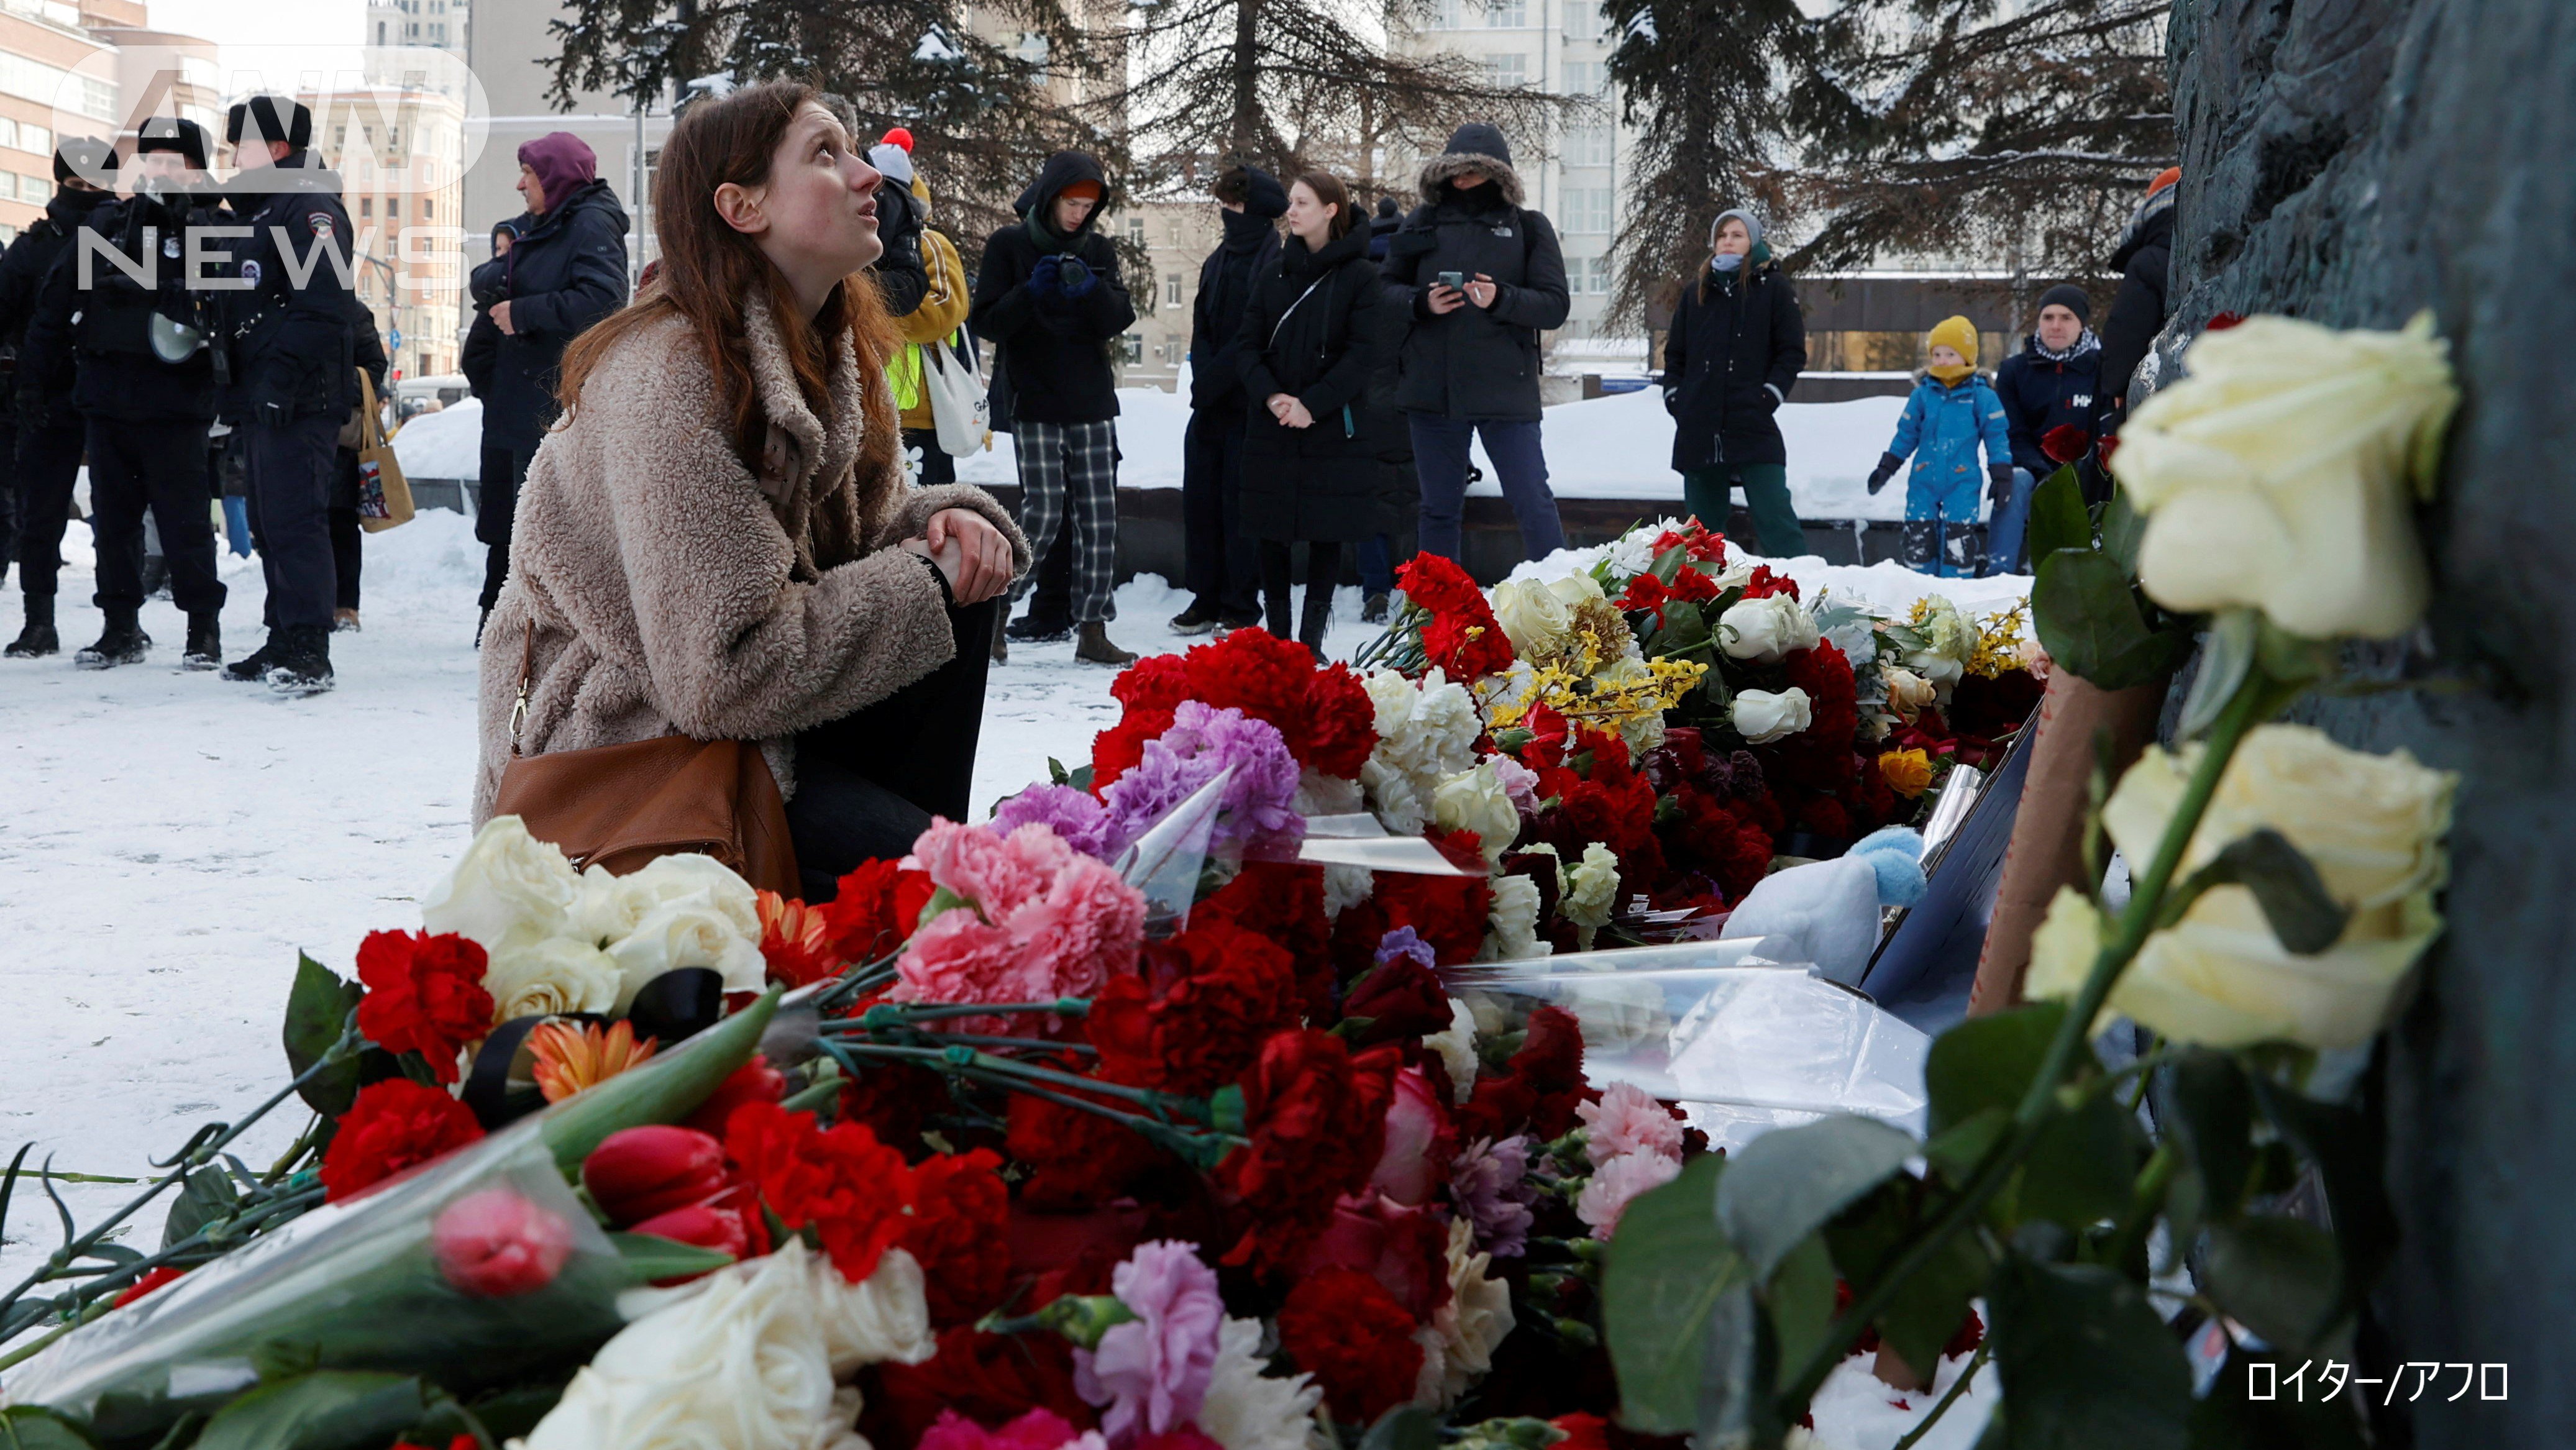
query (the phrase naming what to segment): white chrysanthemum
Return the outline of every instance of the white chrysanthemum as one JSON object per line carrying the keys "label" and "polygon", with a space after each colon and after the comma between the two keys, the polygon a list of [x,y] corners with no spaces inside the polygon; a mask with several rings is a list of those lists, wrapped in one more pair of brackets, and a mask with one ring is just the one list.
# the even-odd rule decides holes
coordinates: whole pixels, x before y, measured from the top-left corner
{"label": "white chrysanthemum", "polygon": [[1399,834],[1418,834],[1429,815],[1432,798],[1443,780],[1475,765],[1474,743],[1483,726],[1468,690],[1449,681],[1435,668],[1418,686],[1394,671],[1374,671],[1363,681],[1375,707],[1379,740],[1359,778],[1385,828]]}
{"label": "white chrysanthemum", "polygon": [[1560,904],[1560,912],[1580,929],[1587,948],[1593,932],[1608,923],[1616,909],[1620,880],[1617,855],[1602,842],[1588,842],[1582,859],[1565,875],[1567,888]]}
{"label": "white chrysanthemum", "polygon": [[1218,1348],[1209,1385],[1195,1422],[1199,1429],[1227,1450],[1308,1450],[1315,1441],[1314,1411],[1323,1394],[1304,1373],[1286,1378],[1263,1374],[1262,1329],[1257,1321],[1227,1317],[1218,1330]]}
{"label": "white chrysanthemum", "polygon": [[1373,894],[1375,874],[1365,867],[1334,865],[1324,867],[1323,886],[1324,907],[1328,918],[1337,918],[1344,910],[1368,900]]}

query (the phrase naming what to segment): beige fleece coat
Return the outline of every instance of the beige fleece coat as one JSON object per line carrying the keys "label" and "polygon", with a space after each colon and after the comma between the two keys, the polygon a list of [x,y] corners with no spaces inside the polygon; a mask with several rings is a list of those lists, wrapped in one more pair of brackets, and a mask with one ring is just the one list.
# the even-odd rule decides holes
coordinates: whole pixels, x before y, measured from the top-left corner
{"label": "beige fleece coat", "polygon": [[[679,319],[634,335],[594,371],[568,420],[547,435],[528,470],[515,513],[510,576],[484,631],[480,673],[479,758],[472,815],[478,828],[488,819],[509,750],[527,621],[535,621],[533,665],[520,749],[531,755],[638,741],[670,734],[759,741],[784,791],[794,792],[793,735],[881,700],[951,659],[955,642],[941,587],[922,558],[895,548],[943,508],[973,509],[1010,537],[1017,570],[1028,568],[1028,547],[1007,512],[972,486],[928,488],[854,476],[863,426],[858,368],[843,346],[832,361],[828,418],[807,407],[767,304],[755,298],[746,317],[753,375],[771,427],[758,474],[737,457],[702,353]],[[871,552],[827,570],[815,567],[812,520],[835,510]]]}

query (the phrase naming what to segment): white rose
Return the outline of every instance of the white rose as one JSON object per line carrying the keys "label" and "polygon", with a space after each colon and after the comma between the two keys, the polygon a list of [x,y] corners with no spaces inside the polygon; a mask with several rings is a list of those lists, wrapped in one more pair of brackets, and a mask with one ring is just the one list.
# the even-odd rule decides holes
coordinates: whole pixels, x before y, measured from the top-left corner
{"label": "white rose", "polygon": [[1617,855],[1601,842],[1587,843],[1582,859],[1567,873],[1567,890],[1560,903],[1560,913],[1580,928],[1587,948],[1593,932],[1608,923],[1615,912],[1620,881]]}
{"label": "white rose", "polygon": [[1258,1321],[1228,1317],[1219,1325],[1217,1351],[1208,1388],[1195,1421],[1198,1428],[1226,1450],[1307,1450],[1314,1427],[1312,1416],[1323,1395],[1306,1373],[1282,1378],[1264,1373],[1270,1357],[1263,1351],[1263,1329]]}
{"label": "white rose", "polygon": [[1782,594],[1738,601],[1720,616],[1718,634],[1722,650],[1731,657],[1759,663],[1774,663],[1790,653],[1815,647],[1821,637],[1813,616],[1791,597]]}
{"label": "white rose", "polygon": [[1936,704],[1938,689],[1932,681],[1910,669],[1891,666],[1883,672],[1888,709],[1900,720],[1911,724],[1924,709]]}
{"label": "white rose", "polygon": [[744,878],[712,857],[696,853],[662,855],[622,879],[627,891],[657,904],[696,897],[699,892],[742,933],[756,941],[763,933],[756,890]]}
{"label": "white rose", "polygon": [[1739,734],[1750,744],[1767,744],[1807,729],[1812,722],[1812,703],[1803,688],[1793,687],[1781,692],[1746,690],[1738,692],[1731,707],[1731,721]]}
{"label": "white rose", "polygon": [[617,1002],[622,975],[618,962],[585,940],[557,937],[534,942],[510,944],[491,952],[483,984],[495,1001],[495,1024],[527,1016],[551,1016],[575,1013],[607,1013]]}
{"label": "white rose", "polygon": [[[2177,880],[2253,829],[2275,828],[2307,854],[2331,895],[2353,911],[2342,937],[2324,952],[2301,957],[2280,946],[2249,889],[2228,884],[2204,892],[2174,926],[2152,934],[2115,987],[2106,1006],[2178,1041],[2226,1048],[2282,1040],[2326,1049],[2361,1045],[2382,1025],[2405,975],[2442,926],[2432,900],[2447,872],[2442,840],[2450,822],[2456,776],[2422,767],[2403,751],[2384,757],[2346,750],[2309,727],[2270,724],[2250,733],[2231,762],[2185,852]],[[2132,862],[2151,858],[2202,746],[2191,746],[2178,757],[2154,747],[2125,775],[2104,809],[2105,828]],[[2079,892],[2062,891],[2034,939],[2028,990],[2032,996],[2072,997],[2089,974],[2104,931],[2100,914]]]}
{"label": "white rose", "polygon": [[422,923],[430,933],[460,933],[491,951],[506,945],[569,935],[581,890],[579,878],[557,846],[534,839],[517,816],[501,816],[489,820],[454,867],[422,900]]}
{"label": "white rose", "polygon": [[2429,595],[2428,575],[2411,516],[2410,482],[2428,482],[2457,397],[2445,344],[2426,312],[2400,332],[2340,331],[2293,319],[2263,316],[2197,339],[2188,351],[2189,376],[2150,396],[2122,431],[2112,470],[2147,523],[2137,556],[2141,585],[2159,603],[2188,613],[2251,605],[2288,632],[2311,637],[2394,637],[2420,619]]}
{"label": "white rose", "polygon": [[912,1255],[900,1248],[886,1250],[871,1276],[861,1284],[850,1285],[824,1256],[808,1258],[818,1319],[833,1374],[844,1379],[865,1365],[888,1362],[915,1366],[933,1357],[938,1345],[929,1321],[924,1272]]}
{"label": "white rose", "polygon": [[606,947],[607,954],[617,962],[621,978],[615,1011],[625,1013],[644,984],[670,971],[694,967],[713,968],[720,974],[725,992],[761,990],[766,984],[766,965],[756,935],[746,939],[733,919],[702,891],[654,907],[628,935]]}
{"label": "white rose", "polygon": [[1476,960],[1483,961],[1511,960],[1547,956],[1553,948],[1537,937],[1537,916],[1541,899],[1537,884],[1526,876],[1516,874],[1494,878],[1490,883],[1489,929]]}
{"label": "white rose", "polygon": [[1550,593],[1570,611],[1588,602],[1603,602],[1608,597],[1590,571],[1581,571],[1552,580],[1547,586]]}
{"label": "white rose", "polygon": [[1533,580],[1512,580],[1495,587],[1491,602],[1500,625],[1516,651],[1524,657],[1539,657],[1554,654],[1563,648],[1570,634],[1572,621],[1571,611],[1549,586]]}
{"label": "white rose", "polygon": [[1491,1255],[1475,1251],[1473,1225],[1463,1218],[1451,1222],[1446,1253],[1450,1299],[1435,1314],[1431,1327],[1439,1340],[1439,1376],[1434,1404],[1438,1409],[1454,1405],[1492,1366],[1492,1353],[1516,1325],[1508,1283],[1487,1276]]}
{"label": "white rose", "polygon": [[654,1306],[604,1345],[525,1440],[525,1450],[700,1450],[720,1444],[730,1450],[866,1450],[847,1413],[855,1404],[836,1391],[826,1335],[818,1313],[812,1268],[803,1243],[790,1237],[776,1253],[719,1270],[680,1290],[648,1300]]}
{"label": "white rose", "polygon": [[1519,833],[1522,824],[1519,812],[1491,758],[1442,781],[1433,794],[1432,818],[1442,830],[1472,830],[1478,835],[1488,868],[1498,863]]}

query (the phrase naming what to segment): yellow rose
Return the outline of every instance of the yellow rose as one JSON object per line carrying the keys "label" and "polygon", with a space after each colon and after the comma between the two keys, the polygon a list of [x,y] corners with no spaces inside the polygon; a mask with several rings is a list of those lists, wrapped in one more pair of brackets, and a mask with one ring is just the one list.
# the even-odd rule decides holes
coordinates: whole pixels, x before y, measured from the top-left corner
{"label": "yellow rose", "polygon": [[[2357,1046],[2379,1028],[2408,970],[2442,926],[2432,900],[2447,871],[2442,839],[2450,823],[2456,776],[2422,767],[2403,751],[2384,757],[2344,749],[2310,727],[2271,724],[2249,733],[2228,765],[2180,864],[2177,881],[2241,837],[2264,826],[2277,830],[2311,859],[2330,894],[2353,912],[2342,936],[2324,952],[2302,957],[2281,947],[2249,888],[2224,884],[2202,894],[2174,927],[2152,933],[2113,991],[2106,1005],[2175,1040],[2223,1048],[2282,1040],[2324,1049]],[[2152,856],[2203,746],[2174,755],[2153,747],[2125,774],[2104,810],[2105,829],[2130,862],[2141,869]],[[2104,929],[2100,915],[2080,893],[2062,890],[2035,938],[2027,990],[2033,997],[2071,997],[2089,973]]]}
{"label": "yellow rose", "polygon": [[1884,780],[1897,795],[1910,799],[1919,798],[1931,783],[1932,773],[1927,752],[1920,748],[1883,752],[1878,758],[1877,764]]}
{"label": "yellow rose", "polygon": [[2427,481],[2457,395],[2444,343],[2423,313],[2400,332],[2344,331],[2269,315],[2199,338],[2188,351],[2189,376],[2148,399],[2124,428],[2111,468],[2147,522],[2137,559],[2147,594],[2171,609],[2201,613],[2235,606],[2259,607],[2283,630],[2309,637],[2394,637],[2422,616],[2430,588],[2411,514],[2408,483]]}

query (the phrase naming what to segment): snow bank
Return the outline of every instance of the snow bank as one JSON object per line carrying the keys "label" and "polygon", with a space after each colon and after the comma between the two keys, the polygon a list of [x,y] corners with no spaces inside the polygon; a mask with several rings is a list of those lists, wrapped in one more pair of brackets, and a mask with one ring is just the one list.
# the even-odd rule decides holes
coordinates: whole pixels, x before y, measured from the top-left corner
{"label": "snow bank", "polygon": [[406,478],[479,480],[482,402],[469,397],[436,412],[417,414],[396,433],[391,441]]}
{"label": "snow bank", "polygon": [[[1651,389],[1561,405],[1545,410],[1542,426],[1553,491],[1561,498],[1681,500],[1681,479],[1669,468],[1674,426]],[[1905,399],[1881,397],[1826,404],[1788,404],[1777,415],[1788,448],[1790,489],[1800,518],[1894,520],[1904,516],[1902,480],[1872,498],[1866,491],[1866,477],[1891,438]],[[1175,488],[1181,485],[1183,437],[1191,412],[1181,394],[1134,388],[1119,390],[1120,486],[1132,488]],[[1017,484],[1011,437],[997,434],[992,450],[957,462],[960,480],[979,484]],[[1473,455],[1487,477],[1469,491],[1474,495],[1500,497],[1491,463],[1479,442]]]}

